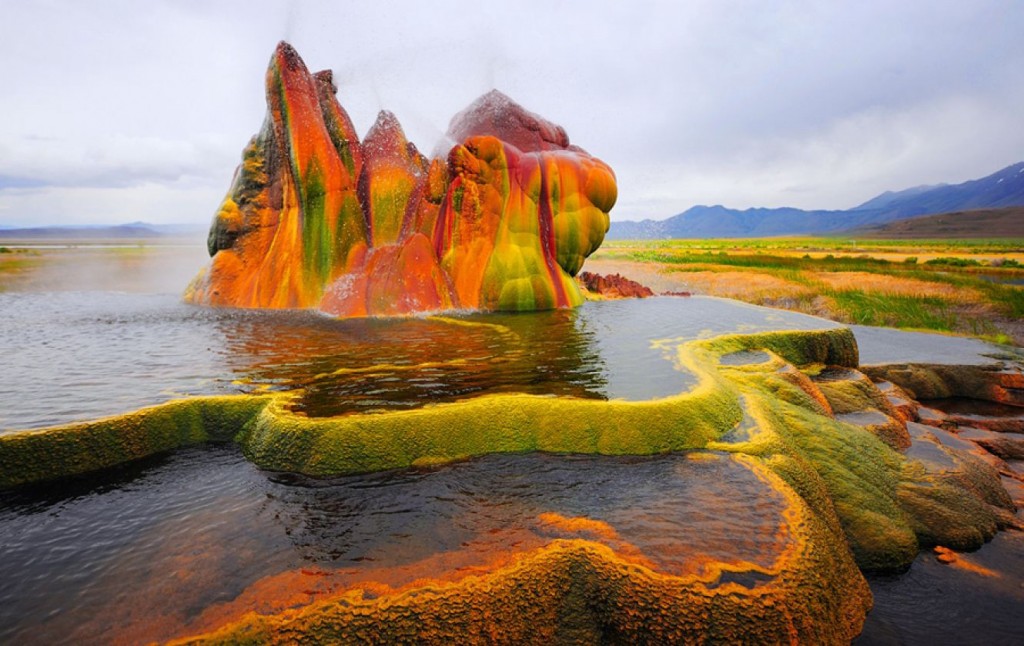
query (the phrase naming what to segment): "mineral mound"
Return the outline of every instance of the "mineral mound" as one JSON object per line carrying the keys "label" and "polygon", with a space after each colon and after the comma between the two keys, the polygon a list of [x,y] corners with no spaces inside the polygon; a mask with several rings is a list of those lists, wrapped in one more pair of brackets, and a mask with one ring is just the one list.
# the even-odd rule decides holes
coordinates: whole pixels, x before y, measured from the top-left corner
{"label": "mineral mound", "polygon": [[184,298],[192,303],[251,308],[316,308],[338,317],[399,315],[448,309],[533,310],[577,306],[584,300],[574,279],[585,258],[602,243],[618,192],[612,168],[571,143],[564,129],[532,113],[497,91],[485,94],[452,119],[447,136],[455,144],[444,158],[427,159],[406,137],[395,115],[383,110],[362,143],[338,99],[330,70],[311,74],[295,50],[282,41],[272,56],[266,77],[268,113],[263,126],[246,147],[229,192],[212,223],[207,245],[213,261],[190,285]]}
{"label": "mineral mound", "polygon": [[580,272],[579,277],[580,282],[591,292],[609,298],[644,298],[654,296],[654,291],[638,282],[624,277],[617,273],[605,275],[588,272]]}

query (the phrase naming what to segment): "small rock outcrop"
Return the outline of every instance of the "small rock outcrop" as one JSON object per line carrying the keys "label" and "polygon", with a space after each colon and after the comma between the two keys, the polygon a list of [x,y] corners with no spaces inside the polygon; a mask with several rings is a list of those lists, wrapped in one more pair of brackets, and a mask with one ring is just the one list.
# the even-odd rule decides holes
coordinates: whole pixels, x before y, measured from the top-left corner
{"label": "small rock outcrop", "polygon": [[602,275],[590,272],[580,272],[579,279],[588,291],[595,293],[608,298],[644,298],[656,295],[651,289],[637,282],[617,274]]}

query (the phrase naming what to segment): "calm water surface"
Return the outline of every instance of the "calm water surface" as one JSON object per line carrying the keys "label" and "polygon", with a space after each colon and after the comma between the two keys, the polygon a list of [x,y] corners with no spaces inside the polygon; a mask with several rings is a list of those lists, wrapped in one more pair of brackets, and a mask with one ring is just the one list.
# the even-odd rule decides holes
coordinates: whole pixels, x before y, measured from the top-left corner
{"label": "calm water surface", "polygon": [[5,360],[0,376],[0,430],[33,428],[120,413],[180,396],[276,390],[305,389],[294,407],[310,415],[332,415],[387,408],[402,408],[496,392],[524,392],[595,398],[647,399],[680,393],[691,385],[693,377],[675,368],[671,347],[655,347],[654,340],[684,340],[717,334],[786,328],[812,329],[835,325],[821,319],[709,298],[656,298],[640,301],[594,302],[577,309],[507,315],[464,315],[396,320],[335,320],[312,312],[214,309],[181,304],[177,295],[82,291],[0,293],[0,356]]}
{"label": "calm water surface", "polygon": [[[262,604],[287,606],[287,596],[374,580],[396,585],[441,572],[465,572],[505,552],[529,549],[569,535],[547,516],[586,517],[607,523],[615,532],[582,534],[668,572],[686,572],[706,556],[737,555],[768,564],[780,548],[776,531],[782,502],[741,464],[722,458],[696,462],[682,455],[647,458],[492,456],[430,472],[412,471],[321,481],[267,474],[247,463],[234,446],[192,447],[94,475],[0,494],[0,643],[81,643],[117,639],[134,642],[202,630]],[[511,391],[599,398],[641,399],[671,395],[690,387],[693,377],[676,368],[670,342],[734,332],[834,327],[829,321],[712,298],[672,298],[592,303],[573,311],[415,319],[336,321],[313,313],[216,310],[182,305],[177,294],[82,291],[0,293],[0,432],[90,419],[188,395],[303,389],[294,407],[309,415],[344,414]],[[925,553],[906,575],[871,580],[877,601],[858,643],[1024,643],[1024,547],[1019,534],[1003,534],[972,557],[1002,575],[994,579],[940,565]],[[948,357],[950,361],[977,360],[992,349],[978,342],[857,327],[864,363]]]}
{"label": "calm water surface", "polygon": [[1024,532],[1005,530],[978,551],[961,556],[992,572],[986,575],[939,563],[931,552],[922,552],[906,574],[868,577],[875,603],[860,637],[853,643],[857,646],[894,646],[898,645],[957,646],[968,644],[1018,646],[1024,642]]}

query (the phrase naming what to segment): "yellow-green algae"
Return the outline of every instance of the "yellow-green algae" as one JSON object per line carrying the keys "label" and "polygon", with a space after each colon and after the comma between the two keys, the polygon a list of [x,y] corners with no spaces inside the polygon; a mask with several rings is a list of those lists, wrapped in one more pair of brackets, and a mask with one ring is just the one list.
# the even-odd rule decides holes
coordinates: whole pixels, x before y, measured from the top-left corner
{"label": "yellow-green algae", "polygon": [[869,409],[874,409],[887,414],[894,413],[890,404],[881,391],[862,373],[849,371],[850,375],[840,379],[818,381],[817,385],[829,401],[834,413],[838,414],[853,413]]}
{"label": "yellow-green algae", "polygon": [[[835,419],[833,409],[856,411],[874,408],[884,399],[866,379],[822,389],[795,366],[813,375],[824,366],[855,368],[858,362],[856,342],[848,329],[723,336],[679,346],[678,363],[698,376],[697,386],[681,395],[646,402],[601,401],[527,395],[491,395],[413,410],[316,419],[289,411],[290,394],[189,398],[102,420],[0,436],[0,487],[100,468],[189,443],[235,440],[258,467],[324,476],[428,465],[497,452],[548,452],[644,455],[691,449],[711,449],[735,454],[775,478],[765,482],[788,496],[796,519],[801,565],[776,573],[771,582],[751,589],[669,577],[617,559],[613,552],[585,541],[563,541],[521,556],[515,564],[481,575],[366,599],[359,590],[276,616],[249,615],[207,638],[216,641],[287,641],[297,637],[355,642],[370,634],[384,641],[532,641],[537,634],[553,640],[674,641],[698,638],[726,640],[844,642],[856,634],[870,601],[860,569],[890,570],[908,567],[922,545],[940,544],[963,549],[975,548],[1008,523],[1012,503],[990,465],[943,447],[950,460],[939,466],[909,459],[864,428]],[[759,361],[744,365],[721,357],[756,351]]]}
{"label": "yellow-green algae", "polygon": [[[679,576],[661,573],[624,559],[605,545],[589,540],[559,540],[524,554],[505,567],[451,581],[433,580],[410,589],[383,593],[356,588],[305,607],[275,615],[249,613],[208,634],[183,639],[176,643],[288,643],[299,641],[342,643],[466,643],[470,644],[573,643],[681,643],[697,640],[728,643],[848,643],[857,633],[871,602],[870,592],[841,539],[789,486],[756,459],[740,456],[768,485],[781,492],[789,503],[784,514],[793,538],[771,567],[752,567],[748,564],[719,564],[706,574]],[[758,571],[771,582],[751,587],[720,580],[726,572]]]}
{"label": "yellow-green algae", "polygon": [[270,400],[270,396],[246,395],[187,398],[97,420],[0,435],[0,489],[38,481],[75,475],[113,466],[186,445],[215,441],[232,441],[236,435]]}
{"label": "yellow-green algae", "polygon": [[843,420],[862,427],[896,450],[902,451],[910,447],[911,439],[903,419],[886,397],[872,381],[860,371],[846,370],[838,373],[837,377],[822,378],[820,373],[815,385],[824,396],[834,414]]}
{"label": "yellow-green algae", "polygon": [[[816,399],[792,383],[776,358],[751,366],[723,366],[719,367],[744,394],[744,406],[754,428],[738,441],[712,441],[707,447],[765,457],[823,518],[836,517],[860,567],[866,570],[898,570],[909,565],[921,545],[953,545],[960,549],[975,549],[1009,521],[1004,512],[1013,506],[999,483],[995,469],[959,452],[942,449],[953,458],[954,468],[939,471],[907,458],[865,429],[819,413]],[[880,396],[857,378],[855,387],[836,387],[842,397],[828,398],[832,405],[852,412],[877,405]]]}
{"label": "yellow-green algae", "polygon": [[247,456],[263,468],[298,472],[318,476],[360,473],[407,467],[424,462],[437,463],[488,454],[541,451],[563,453],[619,455],[645,455],[700,448],[739,421],[742,412],[731,386],[716,376],[705,375],[694,391],[650,402],[605,401],[512,394],[482,396],[461,402],[429,406],[414,410],[330,418],[308,418],[289,412],[286,400],[278,399],[266,406],[239,439]]}

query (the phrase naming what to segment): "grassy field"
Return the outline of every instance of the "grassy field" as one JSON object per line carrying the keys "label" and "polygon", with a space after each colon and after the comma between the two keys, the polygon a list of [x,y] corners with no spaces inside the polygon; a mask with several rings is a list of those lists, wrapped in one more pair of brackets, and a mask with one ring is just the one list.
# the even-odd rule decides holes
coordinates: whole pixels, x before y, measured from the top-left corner
{"label": "grassy field", "polygon": [[657,292],[685,292],[717,296],[817,315],[841,322],[915,329],[968,335],[1002,343],[1024,345],[1024,239],[925,240],[848,240],[815,238],[767,239],[608,241],[586,263],[585,269],[599,273],[619,273],[648,285]]}
{"label": "grassy field", "polygon": [[32,270],[40,264],[40,253],[34,250],[21,248],[13,248],[0,245],[0,292],[8,290],[19,283],[32,273]]}

